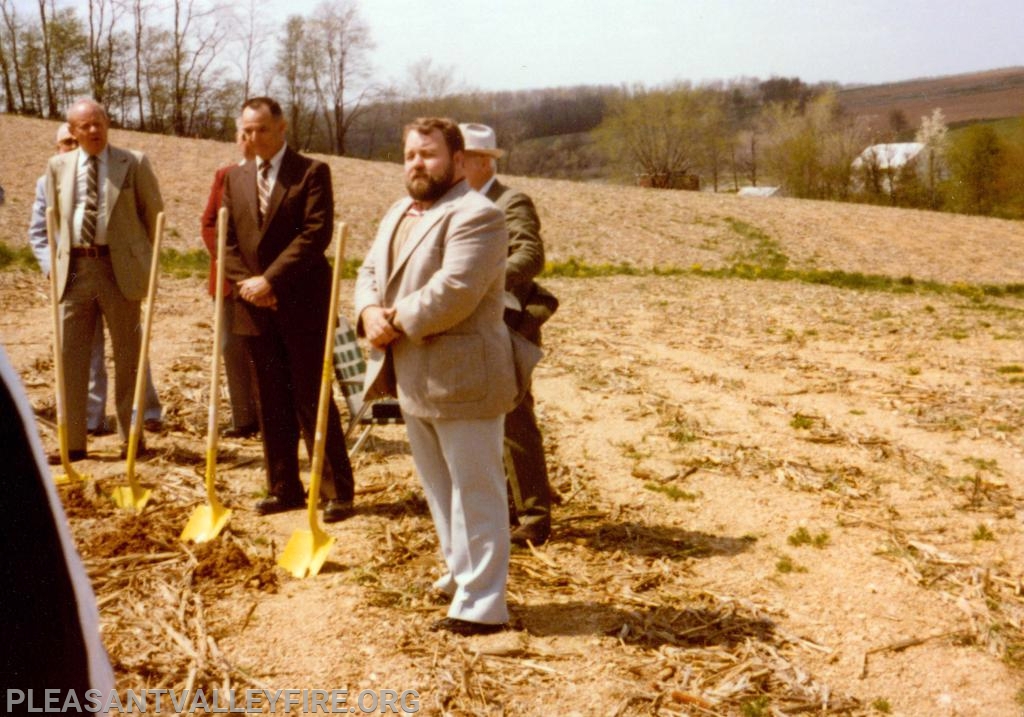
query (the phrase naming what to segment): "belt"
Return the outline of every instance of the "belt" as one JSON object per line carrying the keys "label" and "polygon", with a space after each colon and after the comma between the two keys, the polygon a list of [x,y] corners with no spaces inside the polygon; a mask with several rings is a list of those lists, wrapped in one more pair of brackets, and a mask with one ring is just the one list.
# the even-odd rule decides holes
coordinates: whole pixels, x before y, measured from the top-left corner
{"label": "belt", "polygon": [[78,246],[70,248],[70,257],[83,257],[96,258],[110,255],[110,250],[108,245],[95,245],[93,246]]}

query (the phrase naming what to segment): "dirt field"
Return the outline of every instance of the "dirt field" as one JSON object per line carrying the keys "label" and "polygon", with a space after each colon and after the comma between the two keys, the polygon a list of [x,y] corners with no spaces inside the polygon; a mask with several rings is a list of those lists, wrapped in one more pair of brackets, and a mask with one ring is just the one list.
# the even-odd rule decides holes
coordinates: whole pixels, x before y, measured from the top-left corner
{"label": "dirt field", "polygon": [[[103,633],[122,689],[155,688],[417,690],[422,715],[763,715],[784,714],[1021,716],[1024,601],[1022,593],[1024,298],[969,292],[970,285],[1019,283],[1024,259],[1024,229],[1019,223],[852,205],[638,190],[515,178],[540,206],[550,259],[655,267],[724,267],[768,244],[797,266],[959,283],[960,292],[867,292],[801,283],[655,275],[544,280],[563,302],[545,335],[547,353],[534,384],[558,501],[552,542],[536,550],[514,550],[509,594],[515,631],[465,640],[426,630],[444,611],[427,593],[439,566],[435,539],[400,427],[377,430],[367,452],[355,458],[358,515],[327,530],[338,539],[320,576],[297,581],[273,564],[304,512],[259,518],[251,508],[264,486],[259,443],[222,441],[217,488],[234,511],[227,532],[209,545],[184,545],[176,539],[194,507],[201,504],[212,315],[203,277],[161,277],[151,355],[169,430],[147,440],[158,455],[137,468],[155,495],[141,517],[119,511],[102,494],[126,479],[115,436],[92,440],[87,483],[62,491],[70,522],[100,600]],[[46,447],[54,446],[50,318],[46,284],[36,272],[0,271],[2,342],[26,384]],[[113,143],[147,150],[165,189],[170,247],[197,248],[198,218],[215,168],[233,158],[230,146],[114,132]],[[22,242],[34,178],[41,171],[55,123],[0,117],[12,154],[2,170],[9,203],[0,210],[0,239]],[[397,166],[332,159],[339,216],[354,224],[352,257],[365,252],[377,219],[402,190]],[[350,314],[352,282],[345,281],[342,309]]]}

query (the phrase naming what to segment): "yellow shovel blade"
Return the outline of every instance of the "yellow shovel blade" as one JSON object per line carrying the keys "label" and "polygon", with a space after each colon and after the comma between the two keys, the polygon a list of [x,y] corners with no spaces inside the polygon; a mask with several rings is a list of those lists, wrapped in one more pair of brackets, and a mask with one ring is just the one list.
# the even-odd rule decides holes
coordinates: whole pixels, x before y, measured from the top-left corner
{"label": "yellow shovel blade", "polygon": [[114,488],[109,495],[117,506],[124,509],[133,509],[136,513],[141,513],[148,501],[151,495],[151,489],[145,489],[134,482],[127,486],[119,486]]}
{"label": "yellow shovel blade", "polygon": [[195,509],[180,536],[181,541],[190,541],[201,543],[212,540],[218,536],[229,520],[232,511],[221,505],[208,504],[200,506]]}
{"label": "yellow shovel blade", "polygon": [[296,530],[292,535],[283,552],[276,563],[297,578],[317,575],[325,562],[335,538],[322,531],[302,530]]}

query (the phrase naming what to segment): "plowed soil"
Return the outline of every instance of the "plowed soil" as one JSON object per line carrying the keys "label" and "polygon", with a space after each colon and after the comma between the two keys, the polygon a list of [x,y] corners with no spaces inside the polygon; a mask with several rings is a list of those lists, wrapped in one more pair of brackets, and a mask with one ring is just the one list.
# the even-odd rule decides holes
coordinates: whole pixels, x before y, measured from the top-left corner
{"label": "plowed soil", "polygon": [[[551,261],[632,266],[639,274],[545,279],[563,304],[547,328],[535,388],[557,506],[552,540],[541,548],[513,550],[510,593],[513,631],[465,639],[429,632],[429,624],[445,613],[428,589],[440,566],[436,542],[401,427],[381,428],[356,458],[356,516],[326,529],[336,540],[320,575],[298,580],[274,564],[293,531],[305,527],[305,511],[260,518],[252,509],[264,486],[259,442],[222,440],[217,465],[218,493],[233,512],[224,534],[197,546],[177,539],[194,507],[202,504],[212,319],[204,276],[161,276],[151,350],[155,378],[167,415],[165,432],[146,438],[155,455],[136,468],[153,497],[140,516],[115,508],[104,494],[127,480],[115,435],[91,440],[86,482],[61,489],[72,529],[99,598],[103,634],[122,690],[191,687],[418,691],[420,713],[434,715],[763,715],[784,714],[1021,715],[1024,424],[1024,298],[978,287],[1019,283],[1024,262],[1024,226],[1006,221],[820,202],[754,199],[509,178],[538,202]],[[55,447],[48,285],[36,271],[0,271],[2,342],[27,387],[45,446]],[[161,180],[168,212],[168,247],[198,249],[198,221],[215,168],[234,158],[230,145],[114,132],[113,143],[147,151]],[[361,257],[384,210],[402,191],[398,166],[331,158],[339,217],[354,225],[350,256]],[[0,211],[0,236],[10,246],[23,242],[33,182],[44,166],[55,123],[0,117],[11,150],[2,179],[9,201]],[[727,267],[769,246],[793,267],[913,278],[904,291],[868,291],[802,282],[710,277],[687,269]],[[351,280],[344,281],[342,310],[351,315]],[[656,267],[684,270],[669,276],[649,272]]]}

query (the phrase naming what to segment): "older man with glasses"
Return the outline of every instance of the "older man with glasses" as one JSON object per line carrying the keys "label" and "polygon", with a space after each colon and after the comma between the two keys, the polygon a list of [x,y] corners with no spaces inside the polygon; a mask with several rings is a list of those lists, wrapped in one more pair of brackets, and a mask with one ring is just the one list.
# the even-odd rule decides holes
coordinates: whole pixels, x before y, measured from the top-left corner
{"label": "older man with glasses", "polygon": [[[103,322],[97,321],[91,352],[87,409],[87,433],[98,436],[107,435],[114,431],[107,419],[106,411],[108,379],[105,363]],[[45,174],[37,179],[35,194],[28,234],[30,246],[44,276],[49,276],[50,258],[46,225],[46,213]],[[152,379],[151,369],[148,365],[144,409],[144,420],[149,431],[159,431],[162,426],[162,407]],[[61,124],[56,133],[56,150],[59,155],[79,148],[77,142],[67,122]]]}

